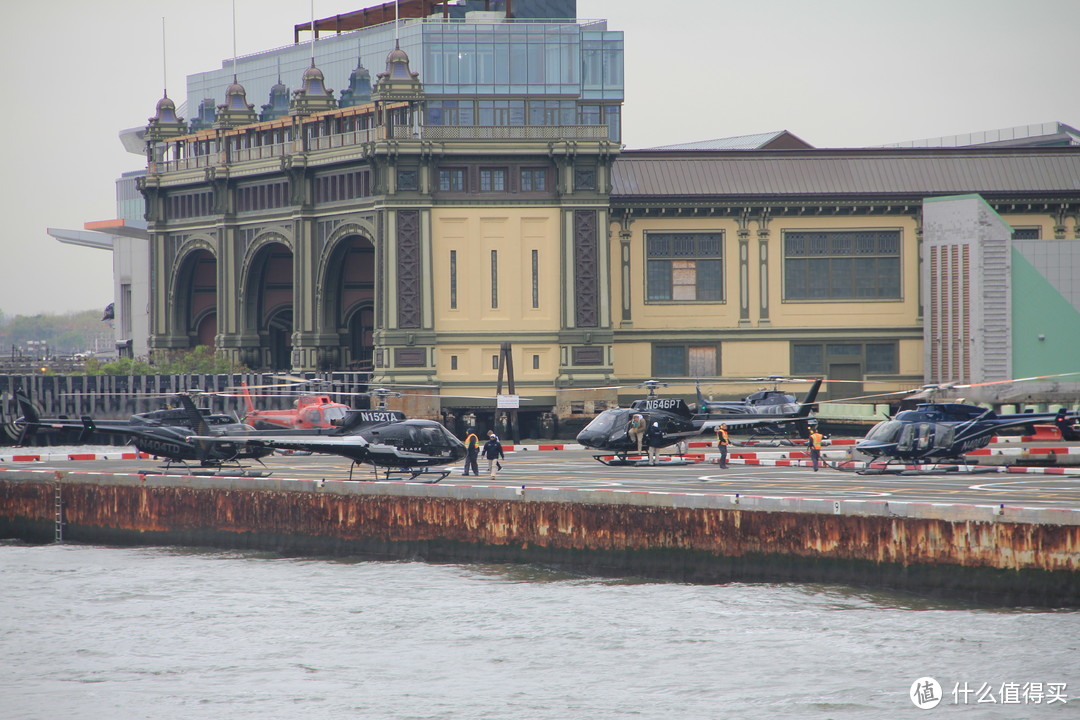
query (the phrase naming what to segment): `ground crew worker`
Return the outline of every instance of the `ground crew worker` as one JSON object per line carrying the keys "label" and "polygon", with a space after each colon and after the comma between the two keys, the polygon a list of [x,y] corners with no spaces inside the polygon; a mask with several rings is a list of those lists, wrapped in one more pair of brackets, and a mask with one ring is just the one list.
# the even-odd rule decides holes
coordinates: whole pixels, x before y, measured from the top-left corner
{"label": "ground crew worker", "polygon": [[719,464],[721,469],[726,469],[727,465],[729,438],[726,424],[720,424],[715,430],[717,438],[717,445],[720,456],[720,460]]}
{"label": "ground crew worker", "polygon": [[645,432],[645,421],[643,416],[639,413],[634,413],[631,418],[628,430],[628,435],[632,441],[636,441],[637,451],[639,454],[642,450],[642,443]]}
{"label": "ground crew worker", "polygon": [[809,442],[808,442],[813,471],[818,471],[821,458],[821,450],[824,437],[817,427],[813,426],[809,435]]}
{"label": "ground crew worker", "polygon": [[654,421],[648,429],[645,436],[645,440],[648,446],[649,464],[654,465],[658,464],[659,454],[659,450],[664,440],[664,436],[658,422]]}
{"label": "ground crew worker", "polygon": [[488,463],[488,471],[491,479],[496,479],[497,471],[502,469],[499,460],[505,458],[504,452],[498,437],[492,430],[488,430],[488,439],[483,447],[482,452]]}
{"label": "ground crew worker", "polygon": [[473,474],[477,476],[479,475],[477,458],[480,448],[478,438],[475,433],[473,428],[469,428],[464,443],[467,451],[463,475],[468,477],[471,468]]}

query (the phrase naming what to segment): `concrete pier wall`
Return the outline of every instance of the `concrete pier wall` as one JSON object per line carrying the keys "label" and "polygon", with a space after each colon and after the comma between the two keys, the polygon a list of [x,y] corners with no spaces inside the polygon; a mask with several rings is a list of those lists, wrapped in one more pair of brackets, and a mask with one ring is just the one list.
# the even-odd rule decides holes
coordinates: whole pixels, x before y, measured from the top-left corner
{"label": "concrete pier wall", "polygon": [[174,477],[0,470],[0,537],[47,543],[55,538],[56,494],[59,487],[65,540],[112,544],[185,545],[256,549],[303,555],[340,555],[464,562],[533,562],[588,574],[640,576],[699,583],[742,581],[837,582],[996,605],[1080,607],[1080,511],[851,500],[807,500],[710,494],[345,482],[325,482],[262,478]]}

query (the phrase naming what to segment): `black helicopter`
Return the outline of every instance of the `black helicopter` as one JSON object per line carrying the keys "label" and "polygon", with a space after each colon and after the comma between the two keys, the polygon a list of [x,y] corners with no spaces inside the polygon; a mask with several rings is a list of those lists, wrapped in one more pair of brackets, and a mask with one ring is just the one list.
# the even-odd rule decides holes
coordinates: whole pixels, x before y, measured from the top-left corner
{"label": "black helicopter", "polygon": [[235,433],[252,431],[251,426],[242,424],[230,415],[212,413],[207,409],[197,407],[188,393],[179,393],[174,396],[182,406],[135,414],[127,420],[95,420],[87,415],[77,419],[63,417],[57,418],[41,418],[29,398],[20,389],[14,392],[23,415],[14,422],[21,431],[20,444],[41,428],[79,431],[78,442],[83,443],[93,433],[119,435],[127,438],[141,452],[166,459],[166,471],[174,463],[185,465],[189,462],[197,462],[203,467],[220,468],[225,465],[238,465],[241,460],[257,460],[271,453],[272,449],[248,447],[235,442],[196,442],[188,439],[194,434],[219,440]]}
{"label": "black helicopter", "polygon": [[380,398],[376,409],[351,409],[330,428],[257,431],[231,435],[227,438],[197,436],[188,438],[190,442],[236,443],[248,448],[270,452],[276,450],[291,450],[339,455],[351,460],[349,479],[356,465],[371,464],[377,477],[381,467],[387,480],[393,472],[407,474],[413,479],[431,472],[435,478],[424,482],[435,483],[449,475],[450,470],[428,470],[464,460],[466,452],[464,444],[437,421],[407,418],[403,412],[386,409],[385,398],[402,395],[379,387],[366,393],[348,393],[352,395],[371,395]]}
{"label": "black helicopter", "polygon": [[[728,414],[693,413],[682,398],[656,398],[655,390],[667,384],[651,379],[638,387],[646,387],[650,394],[647,398],[634,401],[629,408],[616,408],[603,411],[578,433],[577,442],[586,447],[611,452],[614,456],[595,456],[598,461],[610,465],[638,464],[627,457],[637,452],[637,441],[629,432],[631,419],[636,413],[643,416],[646,428],[658,423],[662,438],[655,446],[670,447],[722,424],[732,428],[781,423],[806,423],[813,408],[812,402],[803,402],[793,413],[775,414],[767,417],[760,413],[745,413],[739,416]],[[821,382],[817,380],[807,397],[812,399],[816,394]]]}
{"label": "black helicopter", "polygon": [[[824,379],[816,378],[801,403],[793,395],[777,389],[764,389],[751,394],[741,401],[711,401],[706,399],[700,390],[700,382],[696,386],[698,402],[697,413],[708,414],[710,418],[726,424],[730,427],[755,428],[765,429],[774,434],[781,431],[793,431],[805,436],[806,430],[805,419],[811,410]],[[750,380],[757,381],[782,382],[785,378],[771,377]],[[785,417],[794,422],[782,422]]]}
{"label": "black helicopter", "polygon": [[912,410],[906,410],[874,426],[865,437],[854,446],[857,451],[875,458],[884,458],[886,467],[893,462],[909,462],[928,463],[963,459],[964,454],[988,445],[992,437],[1002,429],[1029,426],[1040,422],[1049,423],[1065,420],[1075,420],[1077,413],[1030,413],[999,415],[983,407],[961,403],[940,402],[920,404]]}

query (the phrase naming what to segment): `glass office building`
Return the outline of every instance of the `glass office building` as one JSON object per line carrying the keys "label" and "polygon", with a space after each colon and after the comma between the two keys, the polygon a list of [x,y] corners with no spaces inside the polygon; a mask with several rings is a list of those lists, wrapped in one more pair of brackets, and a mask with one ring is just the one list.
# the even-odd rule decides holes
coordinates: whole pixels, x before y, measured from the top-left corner
{"label": "glass office building", "polygon": [[[501,12],[468,11],[468,6],[451,6],[459,16],[399,20],[235,59],[235,75],[256,110],[269,101],[271,87],[280,81],[292,89],[299,88],[302,74],[314,61],[337,96],[349,86],[350,74],[362,63],[373,75],[384,70],[385,57],[399,41],[427,94],[424,126],[607,125],[609,139],[621,140],[621,105],[624,94],[623,65],[623,32],[607,30],[606,20],[576,20],[573,3],[515,0],[513,18],[503,18]],[[234,60],[223,61],[222,69],[188,76],[186,103],[179,113],[190,120],[206,99],[221,105],[234,75]]]}

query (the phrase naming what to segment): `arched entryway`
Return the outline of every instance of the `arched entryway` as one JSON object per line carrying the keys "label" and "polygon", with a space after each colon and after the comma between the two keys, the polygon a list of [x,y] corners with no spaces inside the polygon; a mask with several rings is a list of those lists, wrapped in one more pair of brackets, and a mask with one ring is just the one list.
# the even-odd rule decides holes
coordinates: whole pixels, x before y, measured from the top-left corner
{"label": "arched entryway", "polygon": [[175,318],[177,329],[188,336],[190,348],[201,344],[213,349],[217,332],[217,262],[215,256],[207,249],[197,249],[187,254],[182,260],[177,276],[173,297]]}
{"label": "arched entryway", "polygon": [[375,318],[375,250],[371,241],[362,235],[356,234],[340,239],[329,256],[324,277],[324,292],[323,321],[326,327],[335,329],[339,336],[340,367],[355,370],[371,370],[373,366]]}
{"label": "arched entryway", "polygon": [[258,332],[260,349],[258,364],[271,370],[289,370],[292,366],[293,298],[293,255],[288,246],[279,242],[268,242],[257,251],[249,266],[245,303],[247,324]]}
{"label": "arched entryway", "polygon": [[293,314],[291,306],[279,306],[268,319],[266,326],[267,341],[266,346],[269,354],[268,363],[271,370],[291,370],[291,359],[293,320]]}
{"label": "arched entryway", "polygon": [[373,303],[367,302],[355,308],[349,317],[347,327],[349,359],[349,368],[364,371],[373,371],[374,333],[374,308]]}

